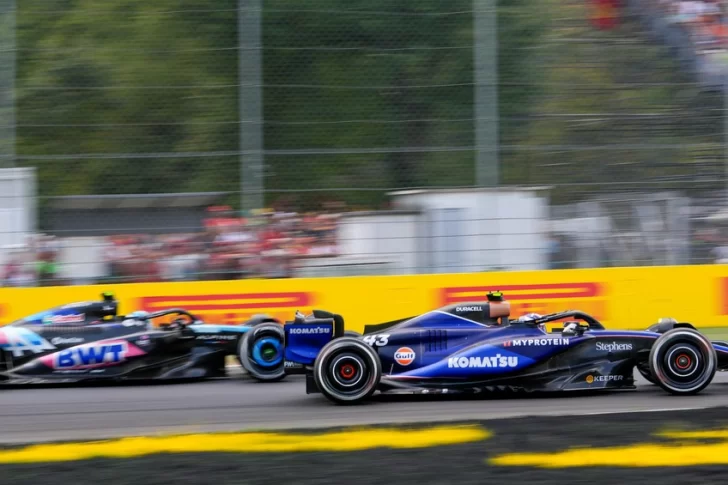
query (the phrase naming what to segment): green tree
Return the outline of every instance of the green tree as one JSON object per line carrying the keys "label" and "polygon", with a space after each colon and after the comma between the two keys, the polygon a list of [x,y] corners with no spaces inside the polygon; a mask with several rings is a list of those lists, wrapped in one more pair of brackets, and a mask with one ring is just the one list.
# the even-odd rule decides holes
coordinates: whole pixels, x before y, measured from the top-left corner
{"label": "green tree", "polygon": [[[26,0],[18,3],[18,153],[39,169],[41,195],[237,190],[240,186],[239,129],[238,82],[238,47],[236,0],[203,1],[199,0],[118,0],[109,5],[89,0]],[[300,204],[328,194],[371,208],[386,200],[386,189],[422,186],[458,186],[474,184],[473,121],[473,2],[469,0],[320,0],[303,4],[297,0],[265,0],[263,15],[264,137],[267,151],[265,180],[268,203],[288,191],[300,191]],[[585,2],[548,0],[510,0],[499,4],[499,98],[502,175],[507,184],[568,184],[652,180],[656,177],[694,177],[697,161],[719,155],[714,144],[721,120],[709,109],[716,100],[696,90],[666,50],[645,37],[629,19],[617,30],[601,33],[590,27]],[[569,199],[581,194],[567,185],[558,194]],[[206,153],[203,157],[176,156],[192,152]],[[456,150],[431,150],[427,147],[461,147]]]}

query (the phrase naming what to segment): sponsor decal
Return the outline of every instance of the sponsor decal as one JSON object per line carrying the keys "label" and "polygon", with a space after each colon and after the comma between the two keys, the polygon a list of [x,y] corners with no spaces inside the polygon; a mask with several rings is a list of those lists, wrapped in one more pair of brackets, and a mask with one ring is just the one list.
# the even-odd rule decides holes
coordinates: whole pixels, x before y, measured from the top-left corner
{"label": "sponsor decal", "polygon": [[503,291],[504,299],[511,303],[511,315],[522,315],[530,313],[548,314],[566,310],[570,308],[578,308],[604,322],[608,317],[606,310],[607,304],[606,283],[590,282],[519,285],[477,286],[469,287],[449,287],[441,289],[439,305],[443,306],[453,304],[477,301],[485,301],[487,293],[491,291]]}
{"label": "sponsor decal", "polygon": [[56,315],[48,315],[42,318],[42,324],[60,324],[81,323],[85,321],[85,313],[78,313],[80,314]]}
{"label": "sponsor decal", "polygon": [[480,306],[460,306],[455,308],[456,313],[457,312],[482,312],[484,307]]}
{"label": "sponsor decal", "polygon": [[146,354],[141,349],[125,341],[100,341],[64,350],[41,358],[41,361],[53,369],[60,370],[82,370],[117,365],[124,362],[129,358]]}
{"label": "sponsor decal", "polygon": [[622,381],[625,377],[622,375],[616,375],[598,376],[588,375],[585,380],[589,384],[596,382]]}
{"label": "sponsor decal", "polygon": [[285,361],[284,364],[284,368],[303,368],[303,365],[299,363],[289,361]]}
{"label": "sponsor decal", "polygon": [[366,343],[371,346],[387,346],[390,334],[376,334],[374,335],[368,335],[363,337],[362,340]]}
{"label": "sponsor decal", "polygon": [[298,327],[294,327],[290,329],[289,334],[330,334],[332,330],[331,327],[307,325],[307,326]]}
{"label": "sponsor decal", "polygon": [[519,346],[568,346],[570,343],[570,339],[566,338],[537,338],[535,339],[517,339],[503,342],[504,347]]}
{"label": "sponsor decal", "polygon": [[28,329],[21,327],[4,327],[0,329],[0,349],[12,353],[13,357],[22,357],[27,353],[32,353],[37,354],[46,352],[51,350],[55,350],[56,347],[42,337]]}
{"label": "sponsor decal", "polygon": [[718,302],[718,314],[723,316],[728,315],[728,277],[719,278],[719,286],[720,286]]}
{"label": "sponsor decal", "polygon": [[235,335],[211,334],[207,335],[201,335],[197,336],[197,340],[209,340],[228,341],[232,341],[237,339],[239,337]]}
{"label": "sponsor decal", "polygon": [[448,359],[448,368],[513,368],[518,366],[518,357],[512,356],[503,356],[499,353],[494,356],[478,357],[453,357]]}
{"label": "sponsor decal", "polygon": [[601,342],[596,342],[596,349],[600,351],[612,352],[623,351],[628,351],[632,350],[633,346],[631,343],[623,343],[613,342],[609,343]]}
{"label": "sponsor decal", "polygon": [[151,344],[151,340],[149,336],[147,335],[142,335],[136,340],[137,345],[147,346]]}
{"label": "sponsor decal", "polygon": [[296,309],[305,312],[311,311],[314,303],[314,294],[309,292],[272,292],[268,293],[215,294],[199,295],[176,295],[143,297],[139,299],[139,306],[142,311],[153,312],[167,308],[180,307],[185,309],[204,321],[209,321],[221,324],[232,325],[239,325],[243,323],[254,315],[264,313],[281,321],[286,321]]}
{"label": "sponsor decal", "polygon": [[403,366],[407,366],[411,364],[415,359],[416,355],[412,348],[406,347],[401,347],[395,351],[394,355],[394,359],[396,363]]}
{"label": "sponsor decal", "polygon": [[77,337],[56,337],[51,340],[52,345],[60,345],[79,344],[85,341],[83,338]]}

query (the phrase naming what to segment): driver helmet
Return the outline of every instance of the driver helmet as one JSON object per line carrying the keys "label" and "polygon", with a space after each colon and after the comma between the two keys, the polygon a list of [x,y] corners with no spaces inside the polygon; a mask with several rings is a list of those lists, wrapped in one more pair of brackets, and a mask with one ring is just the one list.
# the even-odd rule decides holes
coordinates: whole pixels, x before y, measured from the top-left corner
{"label": "driver helmet", "polygon": [[532,321],[538,319],[542,317],[542,315],[535,313],[529,313],[525,315],[523,315],[516,320],[519,322],[525,322]]}

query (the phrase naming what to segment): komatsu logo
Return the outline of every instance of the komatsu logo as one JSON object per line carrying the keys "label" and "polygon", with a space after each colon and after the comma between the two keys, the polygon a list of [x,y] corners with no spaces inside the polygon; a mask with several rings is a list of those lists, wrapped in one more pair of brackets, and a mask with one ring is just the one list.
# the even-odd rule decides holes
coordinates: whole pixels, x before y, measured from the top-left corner
{"label": "komatsu logo", "polygon": [[518,366],[518,357],[504,356],[497,354],[495,356],[489,357],[453,357],[448,359],[448,368],[512,368]]}
{"label": "komatsu logo", "polygon": [[570,340],[566,338],[540,338],[536,339],[522,339],[507,341],[503,343],[504,347],[517,346],[567,346],[570,344]]}
{"label": "komatsu logo", "polygon": [[290,329],[290,334],[327,334],[331,333],[331,327],[296,327]]}
{"label": "komatsu logo", "polygon": [[624,343],[610,342],[612,343],[596,342],[596,349],[600,351],[614,352],[617,351],[630,351],[633,347],[631,343]]}

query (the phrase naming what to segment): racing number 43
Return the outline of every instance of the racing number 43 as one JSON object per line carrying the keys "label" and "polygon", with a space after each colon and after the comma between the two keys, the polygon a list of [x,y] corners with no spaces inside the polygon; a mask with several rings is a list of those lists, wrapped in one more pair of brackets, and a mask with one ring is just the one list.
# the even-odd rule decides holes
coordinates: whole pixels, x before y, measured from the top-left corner
{"label": "racing number 43", "polygon": [[390,335],[388,334],[379,334],[377,335],[369,335],[362,338],[364,342],[371,346],[383,346],[387,345]]}

